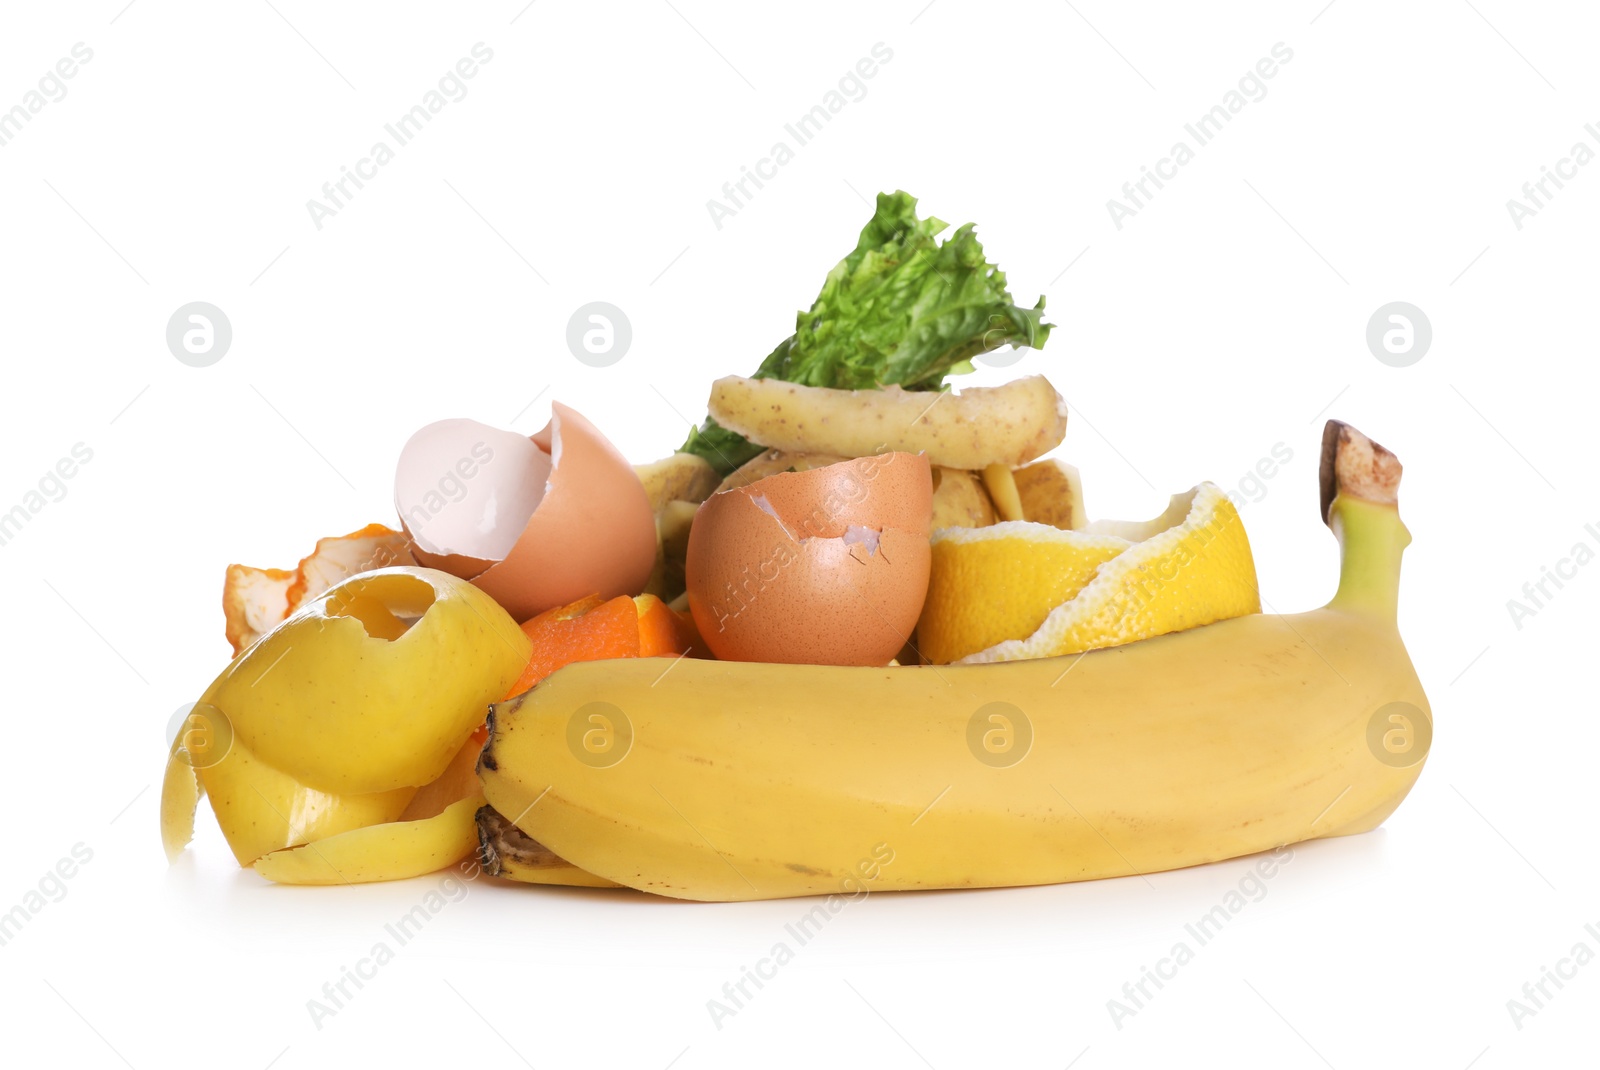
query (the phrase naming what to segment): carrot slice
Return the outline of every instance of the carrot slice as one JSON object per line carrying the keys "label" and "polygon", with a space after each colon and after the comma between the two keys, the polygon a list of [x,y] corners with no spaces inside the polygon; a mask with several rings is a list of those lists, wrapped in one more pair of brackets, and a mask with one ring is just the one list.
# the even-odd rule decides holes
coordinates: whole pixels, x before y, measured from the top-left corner
{"label": "carrot slice", "polygon": [[522,625],[525,631],[537,621],[563,621],[579,617],[604,604],[607,600],[598,594],[594,594],[563,606],[557,607],[539,615]]}
{"label": "carrot slice", "polygon": [[632,598],[623,595],[607,601],[591,597],[547,611],[521,625],[533,644],[531,660],[506,697],[523,693],[558,668],[573,662],[635,657],[640,655],[640,632],[636,607]]}
{"label": "carrot slice", "polygon": [[506,697],[519,696],[558,668],[574,662],[617,658],[694,656],[711,659],[712,655],[701,639],[689,613],[676,612],[654,595],[620,596],[607,601],[596,595],[539,614],[520,626],[533,643],[531,660]]}
{"label": "carrot slice", "polygon": [[654,595],[647,594],[633,598],[637,609],[640,640],[640,657],[668,656],[673,657],[684,655],[709,658],[711,654],[701,639],[690,614],[676,612]]}

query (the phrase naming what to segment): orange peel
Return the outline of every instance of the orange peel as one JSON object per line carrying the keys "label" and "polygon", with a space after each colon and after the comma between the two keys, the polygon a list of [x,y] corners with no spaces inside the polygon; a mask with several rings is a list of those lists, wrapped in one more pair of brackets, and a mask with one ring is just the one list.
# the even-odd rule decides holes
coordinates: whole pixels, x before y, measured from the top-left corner
{"label": "orange peel", "polygon": [[308,601],[350,576],[395,564],[407,564],[410,540],[402,533],[375,522],[348,534],[319,539],[312,553],[301,560],[294,570],[264,569],[238,564],[229,565],[225,576],[223,602],[226,635],[235,657]]}

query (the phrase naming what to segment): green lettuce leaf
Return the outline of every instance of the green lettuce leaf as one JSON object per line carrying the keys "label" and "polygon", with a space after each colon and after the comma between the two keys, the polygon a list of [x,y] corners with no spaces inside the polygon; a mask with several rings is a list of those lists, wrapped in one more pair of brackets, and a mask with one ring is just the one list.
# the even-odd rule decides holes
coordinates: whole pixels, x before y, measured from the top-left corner
{"label": "green lettuce leaf", "polygon": [[[1044,296],[1030,309],[1014,305],[1003,271],[987,261],[970,223],[962,226],[941,243],[937,238],[949,225],[935,218],[918,219],[915,198],[901,191],[878,195],[875,214],[860,234],[856,248],[832,269],[811,309],[797,314],[796,330],[762,362],[755,375],[815,386],[844,389],[868,389],[894,385],[917,390],[944,390],[946,376],[972,371],[971,358],[1006,345],[1043,348],[1052,326],[1043,322]],[[698,454],[724,474],[760,453],[762,448],[708,419],[691,433],[682,450]]]}

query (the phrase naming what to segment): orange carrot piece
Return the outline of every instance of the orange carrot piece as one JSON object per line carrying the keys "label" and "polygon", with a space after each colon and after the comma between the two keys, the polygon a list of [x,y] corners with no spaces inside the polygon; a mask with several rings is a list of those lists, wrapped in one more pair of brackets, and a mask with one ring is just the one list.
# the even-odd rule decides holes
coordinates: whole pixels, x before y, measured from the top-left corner
{"label": "orange carrot piece", "polygon": [[521,626],[525,631],[536,622],[552,620],[567,620],[581,616],[602,605],[607,600],[595,593],[563,606],[557,607],[540,614]]}
{"label": "orange carrot piece", "polygon": [[640,657],[666,656],[677,657],[687,653],[691,656],[710,658],[711,654],[702,641],[690,615],[676,612],[654,595],[645,594],[634,598],[637,610],[640,639]]}
{"label": "orange carrot piece", "polygon": [[623,595],[607,601],[592,597],[540,614],[520,626],[533,643],[531,660],[506,697],[521,694],[562,666],[576,662],[640,656],[640,638],[637,611],[632,598]]}
{"label": "orange carrot piece", "polygon": [[596,595],[545,612],[520,625],[534,645],[529,663],[506,697],[518,696],[564,665],[576,662],[618,658],[691,656],[710,659],[712,655],[699,635],[690,614],[675,611],[654,595],[620,596],[607,601]]}

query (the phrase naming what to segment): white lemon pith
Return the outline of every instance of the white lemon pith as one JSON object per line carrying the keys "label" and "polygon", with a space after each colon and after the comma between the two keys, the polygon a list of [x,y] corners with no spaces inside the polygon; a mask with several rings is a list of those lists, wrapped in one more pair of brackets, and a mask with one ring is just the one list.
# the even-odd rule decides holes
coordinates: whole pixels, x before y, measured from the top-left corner
{"label": "white lemon pith", "polygon": [[1231,501],[1214,484],[1204,483],[1173,499],[1164,514],[1149,522],[1100,521],[1071,532],[1032,522],[1009,522],[982,528],[951,528],[935,533],[929,597],[918,632],[924,656],[935,662],[985,663],[1055,656],[1118,645],[1260,611],[1254,564],[1242,523]]}

